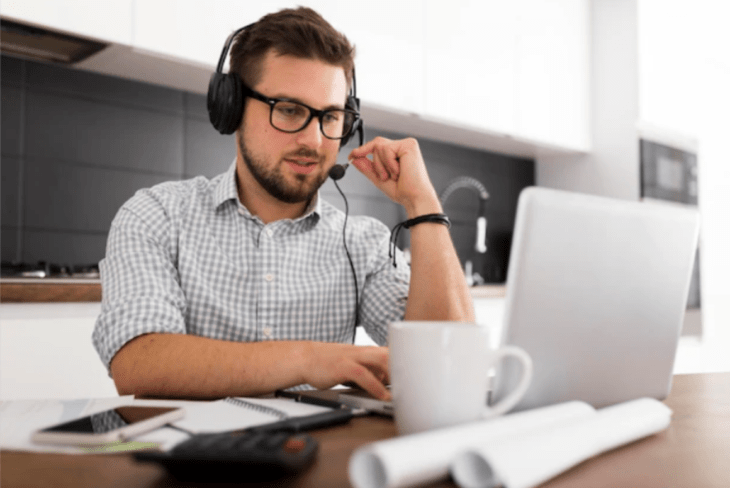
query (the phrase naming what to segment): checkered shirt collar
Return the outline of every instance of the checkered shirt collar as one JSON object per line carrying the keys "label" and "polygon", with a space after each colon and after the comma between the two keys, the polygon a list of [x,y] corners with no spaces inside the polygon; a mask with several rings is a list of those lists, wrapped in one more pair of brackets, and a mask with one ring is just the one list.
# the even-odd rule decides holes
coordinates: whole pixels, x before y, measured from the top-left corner
{"label": "checkered shirt collar", "polygon": [[[240,205],[248,213],[249,211],[240,202],[237,191],[236,174],[236,160],[234,160],[230,167],[218,182],[213,191],[214,205],[217,210],[223,203],[231,200]],[[292,222],[298,222],[307,219],[312,219],[312,225],[316,224],[319,220],[322,214],[322,202],[321,202],[319,190],[306,209],[303,215]]]}

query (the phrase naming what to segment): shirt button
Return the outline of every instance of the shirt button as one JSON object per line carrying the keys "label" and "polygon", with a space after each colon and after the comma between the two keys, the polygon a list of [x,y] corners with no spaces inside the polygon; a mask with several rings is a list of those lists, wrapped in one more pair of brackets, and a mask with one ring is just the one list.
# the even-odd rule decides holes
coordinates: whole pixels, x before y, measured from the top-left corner
{"label": "shirt button", "polygon": [[243,208],[239,207],[237,209],[239,213],[239,214],[244,215],[245,215],[245,210]]}
{"label": "shirt button", "polygon": [[266,338],[270,338],[272,334],[272,329],[268,327],[267,327],[262,330],[263,334]]}
{"label": "shirt button", "polygon": [[265,280],[269,282],[272,282],[274,279],[274,275],[269,273],[269,274],[264,275]]}
{"label": "shirt button", "polygon": [[266,229],[266,234],[270,237],[272,237],[274,232],[273,231],[272,229]]}

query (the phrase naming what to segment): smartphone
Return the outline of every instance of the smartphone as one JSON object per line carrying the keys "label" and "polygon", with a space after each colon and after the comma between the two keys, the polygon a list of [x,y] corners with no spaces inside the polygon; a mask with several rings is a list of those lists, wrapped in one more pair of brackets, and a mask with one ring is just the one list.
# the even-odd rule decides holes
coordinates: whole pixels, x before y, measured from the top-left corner
{"label": "smartphone", "polygon": [[183,418],[185,411],[181,408],[145,406],[122,406],[115,409],[105,411],[39,430],[33,433],[30,440],[35,443],[50,444],[93,445],[126,440],[134,436],[148,432],[169,423]]}

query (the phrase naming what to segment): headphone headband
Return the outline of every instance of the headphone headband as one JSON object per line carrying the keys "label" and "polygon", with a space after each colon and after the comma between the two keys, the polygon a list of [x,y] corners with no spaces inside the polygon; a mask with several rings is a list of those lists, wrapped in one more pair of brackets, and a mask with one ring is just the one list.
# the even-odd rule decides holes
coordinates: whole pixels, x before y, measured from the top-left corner
{"label": "headphone headband", "polygon": [[252,26],[256,24],[256,22],[254,22],[238,29],[231,33],[227,39],[217,65],[216,71],[219,73],[222,73],[226,58],[235,37],[240,33]]}

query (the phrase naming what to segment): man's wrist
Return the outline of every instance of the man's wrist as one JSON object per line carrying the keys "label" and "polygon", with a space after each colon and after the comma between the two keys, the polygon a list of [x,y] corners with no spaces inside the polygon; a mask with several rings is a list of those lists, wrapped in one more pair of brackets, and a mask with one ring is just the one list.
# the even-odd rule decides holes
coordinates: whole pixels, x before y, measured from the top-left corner
{"label": "man's wrist", "polygon": [[443,213],[441,203],[435,194],[424,198],[415,199],[404,204],[403,205],[408,219],[412,219],[423,215],[430,214]]}

